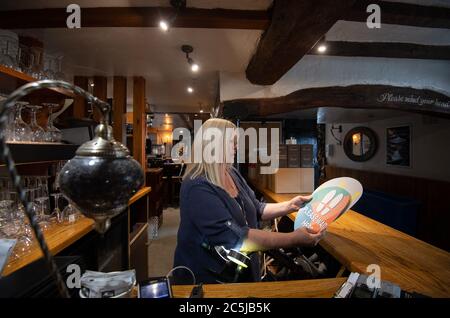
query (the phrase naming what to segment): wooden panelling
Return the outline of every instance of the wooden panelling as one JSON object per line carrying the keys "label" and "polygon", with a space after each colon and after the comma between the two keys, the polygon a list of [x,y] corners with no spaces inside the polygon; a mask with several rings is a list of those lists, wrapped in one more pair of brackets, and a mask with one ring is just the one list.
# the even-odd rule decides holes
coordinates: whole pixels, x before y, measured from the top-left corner
{"label": "wooden panelling", "polygon": [[126,143],[125,137],[126,111],[127,85],[126,77],[118,76],[113,77],[113,130],[114,138],[118,141],[124,144]]}
{"label": "wooden panelling", "polygon": [[[74,100],[73,109],[73,117],[78,118],[83,118],[87,117],[88,108],[86,99],[85,98],[80,96],[76,96]],[[87,91],[88,91],[88,84],[89,80],[88,77],[82,76],[74,76],[74,85],[78,86],[83,89]]]}
{"label": "wooden panelling", "polygon": [[145,146],[146,132],[145,109],[145,98],[146,94],[145,89],[145,79],[142,77],[134,77],[133,90],[133,155],[136,160],[141,164],[144,170],[146,166],[146,159]]}
{"label": "wooden panelling", "polygon": [[[107,78],[102,76],[94,76],[93,80],[94,86],[93,91],[93,95],[105,102],[107,101]],[[100,121],[101,115],[100,111],[96,108],[94,108],[93,120]]]}
{"label": "wooden panelling", "polygon": [[450,206],[448,203],[448,198],[450,191],[450,183],[448,182],[405,176],[344,168],[332,166],[326,166],[326,180],[344,176],[354,178],[360,181],[365,189],[380,191],[400,196],[413,198],[422,202],[422,205],[419,211],[417,223],[418,223],[417,236],[421,239],[446,250],[450,250],[450,237],[448,234],[448,227],[450,223]]}

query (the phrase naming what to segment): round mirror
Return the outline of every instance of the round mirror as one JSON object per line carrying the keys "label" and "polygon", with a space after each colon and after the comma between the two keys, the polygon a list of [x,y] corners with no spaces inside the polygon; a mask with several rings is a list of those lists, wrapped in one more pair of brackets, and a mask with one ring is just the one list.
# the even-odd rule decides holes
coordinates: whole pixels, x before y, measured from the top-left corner
{"label": "round mirror", "polygon": [[346,154],[351,160],[360,162],[368,160],[373,157],[376,152],[377,148],[377,140],[375,132],[369,128],[365,127],[355,127],[348,132],[345,137],[344,142],[344,150]]}

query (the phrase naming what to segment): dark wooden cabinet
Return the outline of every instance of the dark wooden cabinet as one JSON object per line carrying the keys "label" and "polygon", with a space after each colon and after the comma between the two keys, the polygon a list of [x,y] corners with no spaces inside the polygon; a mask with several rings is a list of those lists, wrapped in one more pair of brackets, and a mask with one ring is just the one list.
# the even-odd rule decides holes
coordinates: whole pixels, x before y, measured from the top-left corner
{"label": "dark wooden cabinet", "polygon": [[164,181],[163,180],[163,168],[148,168],[146,171],[146,185],[152,189],[149,198],[149,217],[158,216],[160,225],[162,221],[163,201],[164,197],[163,190]]}
{"label": "dark wooden cabinet", "polygon": [[148,223],[137,223],[134,230],[130,236],[130,268],[135,269],[136,273],[136,278],[138,282],[147,279],[148,277]]}

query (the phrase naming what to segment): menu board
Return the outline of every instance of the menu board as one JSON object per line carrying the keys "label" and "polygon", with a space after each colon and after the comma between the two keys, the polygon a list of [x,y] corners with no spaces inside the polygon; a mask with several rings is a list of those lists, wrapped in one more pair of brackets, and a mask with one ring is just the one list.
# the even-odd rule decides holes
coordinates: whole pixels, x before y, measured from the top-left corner
{"label": "menu board", "polygon": [[305,227],[318,231],[324,228],[350,209],[360,198],[363,192],[363,188],[359,181],[355,179],[346,177],[341,177],[330,180],[324,183],[313,192],[312,196],[312,200],[305,204],[298,212],[295,221],[294,228]]}

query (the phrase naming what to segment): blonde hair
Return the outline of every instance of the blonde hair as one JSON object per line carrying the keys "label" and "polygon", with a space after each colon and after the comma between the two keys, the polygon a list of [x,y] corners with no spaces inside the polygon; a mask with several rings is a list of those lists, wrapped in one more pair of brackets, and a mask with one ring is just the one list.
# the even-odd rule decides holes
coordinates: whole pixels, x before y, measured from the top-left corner
{"label": "blonde hair", "polygon": [[[231,122],[227,120],[218,118],[210,118],[202,125],[202,129],[197,132],[194,138],[194,145],[198,145],[201,144],[203,150],[211,141],[203,139],[203,133],[209,129],[218,129],[221,133],[221,142],[223,146],[223,152],[222,150],[223,157],[221,161],[209,163],[202,159],[201,162],[188,164],[185,173],[184,178],[188,178],[193,179],[200,176],[204,176],[208,181],[217,186],[225,189],[224,182],[224,170],[230,168],[231,164],[226,159],[227,153],[230,151],[226,148],[229,147],[229,140],[226,140],[227,137],[226,130],[231,129],[235,130],[236,126]],[[195,148],[193,147],[192,155],[194,155]]]}

